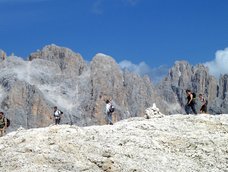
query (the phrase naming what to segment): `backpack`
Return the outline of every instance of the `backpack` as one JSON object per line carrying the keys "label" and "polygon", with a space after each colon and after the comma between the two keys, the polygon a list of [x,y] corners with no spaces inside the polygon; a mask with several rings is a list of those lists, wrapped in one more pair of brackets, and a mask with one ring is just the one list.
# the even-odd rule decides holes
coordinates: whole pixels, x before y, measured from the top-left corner
{"label": "backpack", "polygon": [[7,127],[11,126],[10,125],[10,120],[7,118],[6,117],[7,123]]}
{"label": "backpack", "polygon": [[6,118],[7,122],[7,127],[11,126],[10,125],[10,120],[8,118],[4,117],[4,122]]}
{"label": "backpack", "polygon": [[54,113],[54,117],[59,117],[64,113],[62,111],[58,110],[57,109],[58,114],[55,114],[55,111]]}
{"label": "backpack", "polygon": [[113,113],[115,110],[114,106],[112,104],[109,109],[109,112]]}
{"label": "backpack", "polygon": [[196,94],[194,92],[192,93],[194,100],[196,98]]}

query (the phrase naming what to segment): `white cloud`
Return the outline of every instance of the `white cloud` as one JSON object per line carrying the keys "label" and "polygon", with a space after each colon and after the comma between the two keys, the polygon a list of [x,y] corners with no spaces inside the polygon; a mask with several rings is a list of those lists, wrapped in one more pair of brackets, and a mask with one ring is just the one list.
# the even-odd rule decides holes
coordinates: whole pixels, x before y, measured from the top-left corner
{"label": "white cloud", "polygon": [[151,78],[154,83],[157,83],[167,75],[169,69],[168,66],[165,66],[163,65],[156,68],[152,68],[144,62],[140,62],[139,64],[134,64],[131,62],[127,60],[123,60],[125,61],[121,61],[119,64],[122,69],[127,70],[131,72],[133,72],[141,76],[143,76],[147,75]]}
{"label": "white cloud", "polygon": [[205,64],[209,69],[210,74],[214,75],[214,76],[218,77],[222,74],[228,74],[228,48],[223,49],[225,50],[218,50],[215,55],[215,59],[212,61],[206,62]]}
{"label": "white cloud", "polygon": [[119,63],[119,64],[122,69],[126,69],[137,74],[143,76],[141,75],[145,75],[145,74],[150,72],[151,69],[150,68],[145,62],[140,62],[138,65],[134,64],[131,62],[127,60],[125,60]]}

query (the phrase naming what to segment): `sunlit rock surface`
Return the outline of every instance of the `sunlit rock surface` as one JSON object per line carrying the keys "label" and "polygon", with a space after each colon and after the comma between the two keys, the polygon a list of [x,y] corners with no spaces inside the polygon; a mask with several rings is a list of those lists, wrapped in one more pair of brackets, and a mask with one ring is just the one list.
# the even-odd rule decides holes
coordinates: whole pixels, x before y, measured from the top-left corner
{"label": "sunlit rock surface", "polygon": [[69,172],[79,172],[83,171],[92,172],[141,172],[164,171],[174,172],[179,171],[183,172],[202,171],[207,171],[216,172],[227,171],[228,167],[228,115],[220,115],[216,116],[204,115],[190,116],[180,115],[173,115],[147,119],[138,117],[129,119],[116,123],[112,126],[93,126],[81,128],[76,126],[62,125],[43,128],[26,130],[22,129],[9,133],[0,139],[0,171],[15,172],[41,172],[39,171],[56,172],[60,171]]}

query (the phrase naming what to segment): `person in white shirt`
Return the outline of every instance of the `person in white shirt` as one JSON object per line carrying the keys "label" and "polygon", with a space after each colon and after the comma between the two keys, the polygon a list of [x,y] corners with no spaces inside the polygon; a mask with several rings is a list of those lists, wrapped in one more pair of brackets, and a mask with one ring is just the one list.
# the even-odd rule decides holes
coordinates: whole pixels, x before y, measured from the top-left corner
{"label": "person in white shirt", "polygon": [[110,111],[112,106],[111,102],[108,100],[106,100],[106,110],[107,120],[108,124],[113,125],[112,118],[112,112]]}

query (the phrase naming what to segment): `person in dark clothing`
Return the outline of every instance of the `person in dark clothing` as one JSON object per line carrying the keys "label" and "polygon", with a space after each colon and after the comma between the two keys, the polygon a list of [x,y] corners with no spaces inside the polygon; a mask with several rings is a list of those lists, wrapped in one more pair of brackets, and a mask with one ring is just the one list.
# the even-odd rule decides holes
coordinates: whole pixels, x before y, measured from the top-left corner
{"label": "person in dark clothing", "polygon": [[199,98],[201,102],[201,106],[200,111],[202,113],[207,113],[207,101],[203,96],[202,94],[199,94]]}
{"label": "person in dark clothing", "polygon": [[54,110],[54,115],[53,113],[55,121],[55,125],[61,124],[60,123],[61,117],[63,113],[59,110],[58,109],[55,105]]}
{"label": "person in dark clothing", "polygon": [[187,103],[185,107],[185,110],[187,114],[190,114],[190,110],[193,110],[191,111],[195,114],[197,114],[195,107],[195,102],[193,94],[191,91],[192,90],[186,90],[187,98]]}

